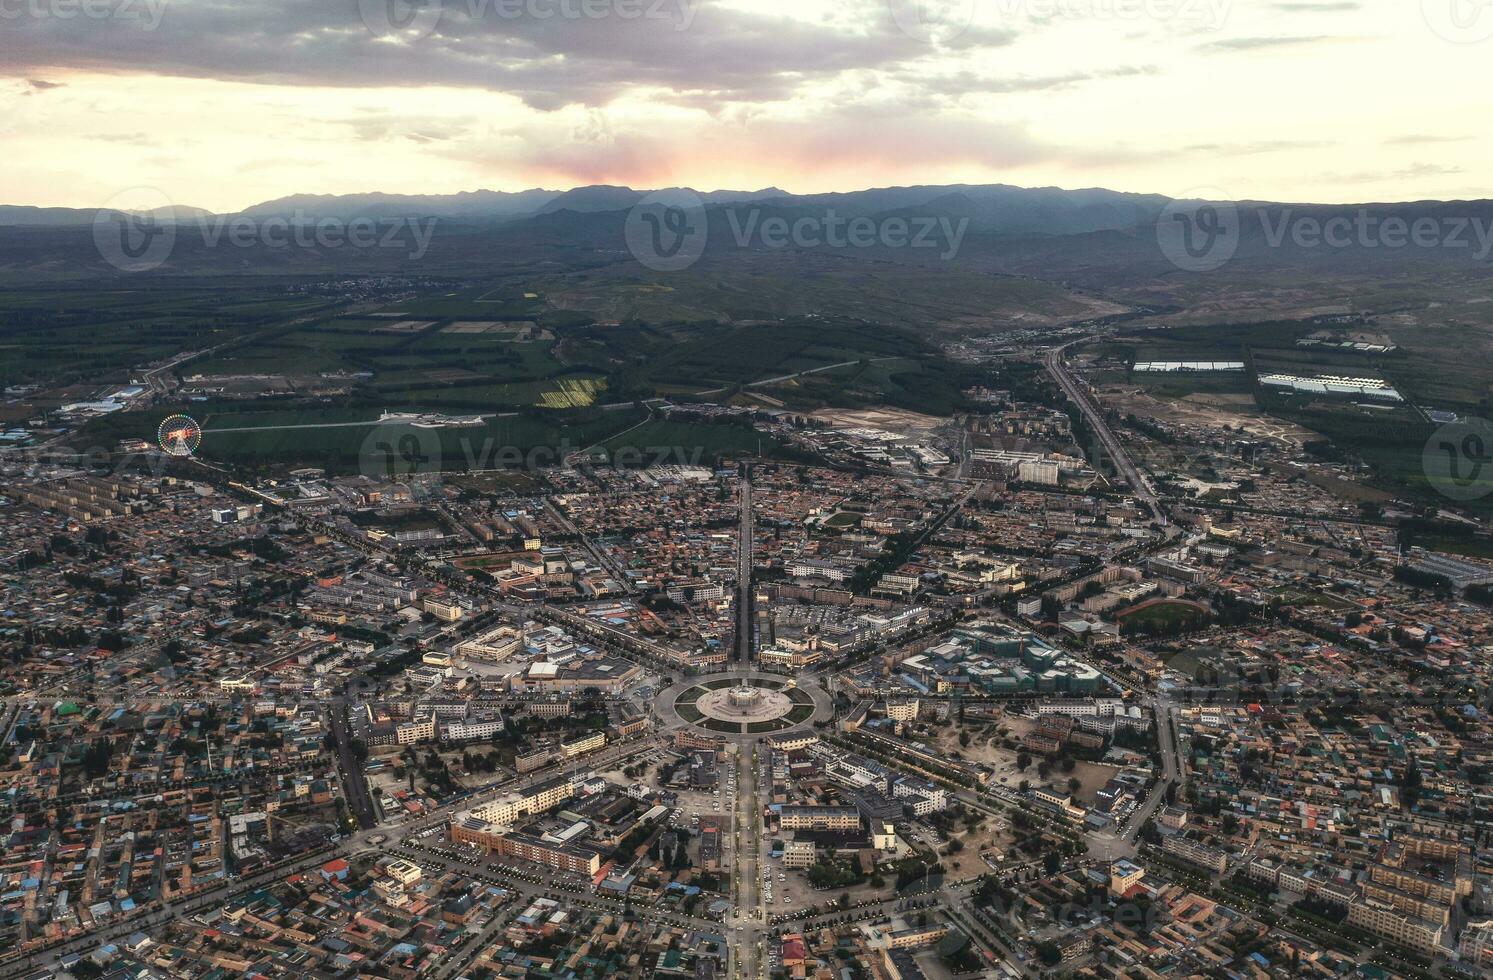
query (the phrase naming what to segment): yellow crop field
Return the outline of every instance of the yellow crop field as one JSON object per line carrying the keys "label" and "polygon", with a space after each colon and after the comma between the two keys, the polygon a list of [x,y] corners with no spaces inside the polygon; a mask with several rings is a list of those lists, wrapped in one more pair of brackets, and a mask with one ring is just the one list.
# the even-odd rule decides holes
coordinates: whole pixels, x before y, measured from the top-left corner
{"label": "yellow crop field", "polygon": [[605,390],[607,382],[603,379],[564,379],[557,382],[559,389],[543,392],[538,403],[539,407],[557,409],[587,407],[594,404],[599,393]]}

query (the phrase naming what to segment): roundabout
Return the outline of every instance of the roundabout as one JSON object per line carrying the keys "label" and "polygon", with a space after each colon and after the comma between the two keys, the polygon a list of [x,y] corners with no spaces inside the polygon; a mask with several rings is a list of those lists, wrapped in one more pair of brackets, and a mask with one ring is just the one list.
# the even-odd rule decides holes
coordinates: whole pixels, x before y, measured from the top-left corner
{"label": "roundabout", "polygon": [[744,740],[781,732],[829,719],[832,714],[832,704],[827,694],[810,678],[792,678],[750,671],[742,671],[686,679],[663,691],[658,702],[658,711],[666,723],[691,726],[716,736]]}
{"label": "roundabout", "polygon": [[737,724],[770,722],[788,716],[795,704],[784,692],[752,686],[748,684],[707,691],[694,702],[704,717]]}

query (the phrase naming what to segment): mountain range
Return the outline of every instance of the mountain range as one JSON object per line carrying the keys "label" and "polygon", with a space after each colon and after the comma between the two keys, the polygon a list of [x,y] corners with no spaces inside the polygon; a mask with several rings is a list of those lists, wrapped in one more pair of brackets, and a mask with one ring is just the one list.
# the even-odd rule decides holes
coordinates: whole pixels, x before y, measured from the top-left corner
{"label": "mountain range", "polygon": [[[823,226],[831,213],[837,220],[905,218],[908,227],[938,225],[936,248],[822,248],[824,259],[853,260],[866,269],[881,263],[937,264],[981,274],[1013,275],[1090,288],[1171,278],[1180,270],[1206,272],[1225,265],[1229,274],[1334,276],[1432,274],[1442,270],[1486,276],[1493,270],[1493,200],[1346,205],[1216,202],[1234,223],[1217,239],[1198,223],[1195,200],[1176,210],[1172,197],[1109,190],[955,184],[877,188],[850,192],[798,195],[775,188],[699,192],[707,214],[704,256],[748,267],[768,268],[775,258],[794,252],[739,233],[743,225]],[[156,219],[203,230],[179,236],[160,275],[401,272],[417,267],[433,274],[577,272],[611,266],[639,268],[627,258],[628,209],[654,191],[597,184],[568,190],[476,191],[447,195],[296,195],[253,205],[238,214],[258,222],[278,218],[305,225],[325,221],[437,219],[429,228],[419,267],[408,262],[406,248],[277,248],[252,242],[250,247],[220,249],[229,216],[178,205],[152,212]],[[93,223],[106,210],[0,206],[0,280],[120,274],[99,255]],[[1226,246],[1218,263],[1197,265],[1160,242],[1180,235],[1187,246]],[[1431,243],[1421,245],[1409,230],[1427,227]]]}
{"label": "mountain range", "polygon": [[[1098,189],[1023,188],[1007,185],[965,185],[960,184],[879,188],[849,192],[797,195],[772,187],[751,191],[723,190],[696,192],[707,207],[749,203],[786,212],[804,209],[829,210],[844,216],[889,215],[916,209],[918,214],[957,219],[969,217],[972,229],[1012,233],[1079,234],[1093,231],[1130,229],[1153,221],[1171,198]],[[626,210],[655,191],[611,185],[591,185],[560,191],[535,188],[516,192],[481,190],[444,195],[407,195],[376,193],[333,195],[293,195],[253,205],[236,214],[258,220],[279,218],[297,221],[420,218],[434,217],[479,225],[500,224],[567,212],[594,214]],[[100,210],[0,205],[0,226],[58,228],[92,224]],[[154,213],[158,219],[195,220],[213,214],[201,208],[179,207]]]}

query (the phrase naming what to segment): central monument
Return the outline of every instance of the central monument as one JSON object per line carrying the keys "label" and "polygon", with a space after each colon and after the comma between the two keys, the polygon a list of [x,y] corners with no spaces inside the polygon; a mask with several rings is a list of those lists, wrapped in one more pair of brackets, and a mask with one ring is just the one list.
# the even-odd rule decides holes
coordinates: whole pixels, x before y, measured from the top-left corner
{"label": "central monument", "polygon": [[742,685],[732,689],[729,696],[732,704],[738,708],[749,709],[757,704],[762,699],[762,690],[748,685]]}

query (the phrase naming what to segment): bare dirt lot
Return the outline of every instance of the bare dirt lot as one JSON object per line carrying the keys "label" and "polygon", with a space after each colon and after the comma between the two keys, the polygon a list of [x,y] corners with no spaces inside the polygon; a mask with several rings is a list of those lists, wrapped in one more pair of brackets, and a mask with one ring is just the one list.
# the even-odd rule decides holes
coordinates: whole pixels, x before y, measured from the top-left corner
{"label": "bare dirt lot", "polygon": [[944,424],[945,420],[911,411],[887,407],[863,409],[821,409],[811,413],[811,417],[835,427],[847,428],[860,427],[873,428],[899,433],[915,430],[933,430]]}
{"label": "bare dirt lot", "polygon": [[[1076,760],[1072,772],[1064,771],[1054,762],[1050,775],[1044,779],[1038,771],[1042,758],[1034,753],[1027,753],[1031,761],[1024,770],[1017,768],[1020,740],[1035,727],[1035,720],[1018,715],[1006,715],[988,724],[968,722],[962,727],[971,737],[969,746],[960,746],[958,726],[948,726],[934,731],[933,740],[941,752],[971,762],[984,764],[995,769],[995,784],[1013,788],[1025,780],[1035,787],[1046,787],[1066,794],[1070,777],[1078,779],[1081,785],[1074,795],[1079,803],[1091,803],[1097,790],[1103,787],[1118,769],[1110,766]],[[1008,742],[1016,743],[1016,748],[1007,747]]]}
{"label": "bare dirt lot", "polygon": [[1101,400],[1123,414],[1133,414],[1171,424],[1214,427],[1228,426],[1248,433],[1256,438],[1275,442],[1294,450],[1319,437],[1309,430],[1264,414],[1256,407],[1252,395],[1245,393],[1194,393],[1179,399],[1162,399],[1133,386],[1108,385],[1101,388]]}

